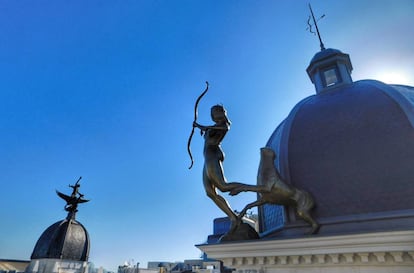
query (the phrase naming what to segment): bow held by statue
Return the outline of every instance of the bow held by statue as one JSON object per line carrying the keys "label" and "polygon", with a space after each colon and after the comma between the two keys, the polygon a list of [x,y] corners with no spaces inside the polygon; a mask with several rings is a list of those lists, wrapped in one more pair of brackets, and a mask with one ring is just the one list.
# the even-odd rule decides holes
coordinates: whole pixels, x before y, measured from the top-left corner
{"label": "bow held by statue", "polygon": [[[190,157],[191,161],[189,168],[190,170],[192,167],[194,162],[193,157],[191,151],[191,143],[192,137],[194,133],[195,128],[197,127],[197,123],[196,123],[198,115],[198,105],[202,97],[207,93],[209,86],[209,84],[207,80],[206,82],[206,88],[197,99],[195,104],[194,111],[194,117],[192,130],[189,137],[187,147],[188,153]],[[203,134],[202,130],[201,132],[201,136]]]}

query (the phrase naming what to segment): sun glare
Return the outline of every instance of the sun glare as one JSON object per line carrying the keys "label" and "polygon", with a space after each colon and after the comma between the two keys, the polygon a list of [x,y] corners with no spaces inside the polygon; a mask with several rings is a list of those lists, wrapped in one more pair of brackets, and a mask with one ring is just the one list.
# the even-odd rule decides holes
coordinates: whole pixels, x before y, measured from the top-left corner
{"label": "sun glare", "polygon": [[399,71],[386,71],[388,72],[384,72],[378,73],[376,77],[374,78],[385,83],[390,84],[394,84],[411,85],[412,83],[412,78],[411,80],[406,74]]}

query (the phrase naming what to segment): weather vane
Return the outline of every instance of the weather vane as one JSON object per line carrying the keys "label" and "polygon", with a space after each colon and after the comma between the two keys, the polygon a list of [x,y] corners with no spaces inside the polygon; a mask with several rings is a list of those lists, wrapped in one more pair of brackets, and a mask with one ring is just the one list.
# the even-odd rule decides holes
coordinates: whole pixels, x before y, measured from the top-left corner
{"label": "weather vane", "polygon": [[[325,50],[324,44],[323,44],[318,27],[317,22],[324,17],[325,17],[325,14],[324,14],[317,20],[316,20],[312,9],[310,3],[308,3],[311,14],[308,19],[307,22],[308,26],[307,30],[308,30],[315,35],[317,34],[320,42],[320,46],[321,50]],[[311,17],[312,15],[313,23],[314,24],[316,29],[316,34],[312,29],[312,24],[310,23]]]}

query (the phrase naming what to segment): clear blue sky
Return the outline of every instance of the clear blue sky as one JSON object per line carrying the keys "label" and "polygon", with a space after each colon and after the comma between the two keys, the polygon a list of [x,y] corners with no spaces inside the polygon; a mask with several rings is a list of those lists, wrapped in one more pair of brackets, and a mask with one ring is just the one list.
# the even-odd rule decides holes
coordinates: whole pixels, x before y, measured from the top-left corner
{"label": "clear blue sky", "polygon": [[[212,231],[214,218],[225,216],[205,194],[202,184],[202,139],[198,133],[194,135],[192,145],[195,164],[192,170],[188,170],[187,140],[192,127],[194,101],[205,88],[205,80],[210,81],[210,90],[199,104],[199,123],[210,124],[209,108],[216,103],[224,103],[233,125],[222,145],[226,154],[225,171],[228,179],[254,184],[259,160],[259,149],[264,146],[272,132],[299,100],[315,93],[305,71],[310,60],[319,49],[318,39],[306,31],[306,23],[309,13],[307,1],[199,0],[83,1],[23,1],[5,0],[0,2],[0,177],[2,188],[0,202],[0,258],[29,259],[37,239],[48,226],[66,217],[63,201],[56,196],[55,190],[70,193],[68,186],[83,176],[81,191],[91,202],[80,205],[77,219],[88,229],[91,239],[90,262],[112,270],[127,260],[133,259],[144,267],[148,261],[174,261],[200,257],[200,252],[194,245],[204,242]],[[350,54],[354,80],[371,78],[414,86],[414,2],[410,0],[311,1],[316,16],[327,14],[319,23],[325,45]],[[255,198],[254,194],[244,193],[237,197],[226,196],[234,209],[240,209]]]}

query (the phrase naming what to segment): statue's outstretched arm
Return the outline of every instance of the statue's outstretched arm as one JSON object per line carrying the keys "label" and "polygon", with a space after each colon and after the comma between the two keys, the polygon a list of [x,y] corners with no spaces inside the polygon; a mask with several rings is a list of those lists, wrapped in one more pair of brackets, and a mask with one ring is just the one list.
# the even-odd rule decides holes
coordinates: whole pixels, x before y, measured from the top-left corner
{"label": "statue's outstretched arm", "polygon": [[230,129],[229,128],[228,126],[222,125],[218,125],[206,126],[199,124],[196,122],[194,122],[193,125],[194,127],[198,128],[203,131],[205,131],[209,129],[226,130]]}
{"label": "statue's outstretched arm", "polygon": [[262,185],[255,185],[241,184],[239,185],[230,191],[230,195],[234,196],[242,192],[247,192],[247,191],[259,193],[268,193],[270,192],[270,188],[266,186]]}
{"label": "statue's outstretched arm", "polygon": [[193,127],[195,127],[201,130],[201,131],[205,131],[210,127],[212,126],[205,126],[200,124],[196,122],[193,122]]}

